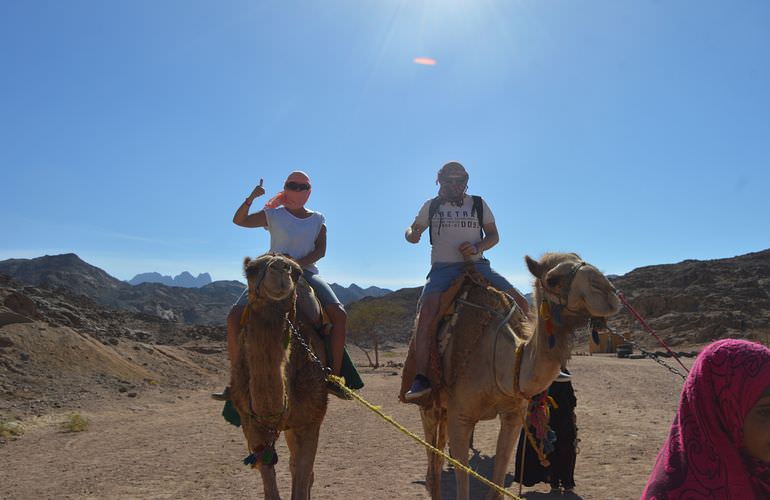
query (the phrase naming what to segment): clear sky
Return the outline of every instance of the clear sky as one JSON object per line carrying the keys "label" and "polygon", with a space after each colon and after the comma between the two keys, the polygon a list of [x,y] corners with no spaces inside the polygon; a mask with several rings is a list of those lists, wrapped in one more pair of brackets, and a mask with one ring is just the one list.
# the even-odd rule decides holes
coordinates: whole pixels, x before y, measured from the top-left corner
{"label": "clear sky", "polygon": [[[142,271],[209,273],[216,279],[239,279],[242,256],[260,254],[269,247],[265,230],[234,227],[231,215],[262,176],[269,196],[278,190],[290,170],[305,169],[314,181],[309,207],[327,215],[328,252],[318,266],[328,281],[395,288],[420,285],[429,267],[429,244],[408,245],[402,235],[423,202],[436,194],[435,171],[448,160],[462,161],[470,173],[469,192],[485,197],[497,219],[502,243],[487,253],[494,267],[524,289],[530,288],[522,256],[552,250],[575,251],[607,272],[621,274],[643,265],[733,256],[770,247],[770,1],[531,0],[105,1],[1,0],[0,17],[0,259],[72,252],[124,280]],[[417,57],[434,58],[436,65],[414,64]]]}

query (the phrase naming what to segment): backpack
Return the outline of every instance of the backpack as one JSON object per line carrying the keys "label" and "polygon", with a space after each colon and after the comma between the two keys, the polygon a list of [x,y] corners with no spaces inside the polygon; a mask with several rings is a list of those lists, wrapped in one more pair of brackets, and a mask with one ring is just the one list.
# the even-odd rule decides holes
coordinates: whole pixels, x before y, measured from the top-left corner
{"label": "backpack", "polygon": [[[483,240],[484,235],[483,226],[483,207],[482,198],[476,195],[472,195],[473,200],[471,213],[472,217],[475,213],[479,223],[480,236]],[[433,217],[436,213],[441,202],[438,196],[430,201],[428,217],[429,223],[428,231],[429,233],[429,240],[431,245],[433,244],[432,237],[432,229]],[[441,217],[440,215],[439,222],[438,234],[440,234],[441,221]]]}

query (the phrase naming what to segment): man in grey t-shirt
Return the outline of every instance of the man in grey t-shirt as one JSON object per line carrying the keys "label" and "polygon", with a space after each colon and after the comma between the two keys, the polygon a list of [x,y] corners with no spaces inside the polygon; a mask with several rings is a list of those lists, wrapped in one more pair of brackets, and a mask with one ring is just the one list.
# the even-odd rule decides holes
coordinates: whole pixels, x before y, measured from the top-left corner
{"label": "man in grey t-shirt", "polygon": [[[500,241],[492,211],[482,199],[477,200],[466,194],[469,177],[464,167],[458,162],[449,162],[438,171],[437,182],[440,186],[438,199],[426,201],[412,224],[405,232],[406,241],[417,244],[423,232],[430,227],[431,251],[431,268],[421,295],[415,344],[417,375],[405,397],[407,402],[412,402],[429,393],[431,389],[427,375],[431,338],[430,326],[439,312],[440,296],[462,272],[466,261],[472,261],[476,269],[496,288],[512,296],[516,303],[527,314],[528,302],[504,277],[492,270],[488,261],[482,254]],[[483,222],[478,216],[483,213]]]}

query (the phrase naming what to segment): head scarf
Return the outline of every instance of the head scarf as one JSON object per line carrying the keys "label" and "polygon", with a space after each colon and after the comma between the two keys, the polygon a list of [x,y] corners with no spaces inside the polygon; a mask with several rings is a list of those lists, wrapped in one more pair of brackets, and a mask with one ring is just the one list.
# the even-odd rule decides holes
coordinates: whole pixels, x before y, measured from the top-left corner
{"label": "head scarf", "polygon": [[744,420],[770,383],[770,350],[759,344],[741,340],[726,339],[718,341],[706,347],[697,358],[684,385],[679,407],[668,437],[660,451],[642,497],[646,500],[657,500],[679,498],[770,498],[770,466],[741,452]]}
{"label": "head scarf", "polygon": [[[266,203],[264,209],[272,208],[276,208],[282,205],[291,209],[296,209],[304,207],[312,190],[312,188],[305,191],[294,191],[285,189],[279,192]],[[304,183],[312,186],[311,182],[309,177],[305,172],[299,171],[293,171],[287,178],[284,184],[289,182]]]}
{"label": "head scarf", "polygon": [[[465,191],[467,190],[468,174],[464,167],[458,162],[449,162],[442,166],[442,168],[438,171],[436,183],[440,185],[438,196],[444,202],[450,202],[458,205],[462,205],[464,199]],[[448,178],[457,178],[464,177],[464,183],[445,183],[444,180]]]}

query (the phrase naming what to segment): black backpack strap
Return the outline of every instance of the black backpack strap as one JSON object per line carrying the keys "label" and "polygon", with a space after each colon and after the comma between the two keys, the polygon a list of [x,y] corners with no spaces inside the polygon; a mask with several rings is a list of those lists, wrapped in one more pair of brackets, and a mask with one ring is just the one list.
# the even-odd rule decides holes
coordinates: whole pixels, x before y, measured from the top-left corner
{"label": "black backpack strap", "polygon": [[483,240],[484,234],[483,228],[484,222],[484,211],[482,199],[480,196],[474,195],[472,197],[473,201],[471,215],[476,214],[478,220],[480,232],[480,236]]}
{"label": "black backpack strap", "polygon": [[[435,197],[435,198],[431,200],[429,207],[429,212],[428,217],[429,223],[428,228],[429,236],[429,240],[431,245],[433,244],[432,237],[432,229],[433,217],[438,210],[440,203],[441,203],[439,197]],[[439,220],[438,233],[440,235],[441,221],[441,217]]]}

